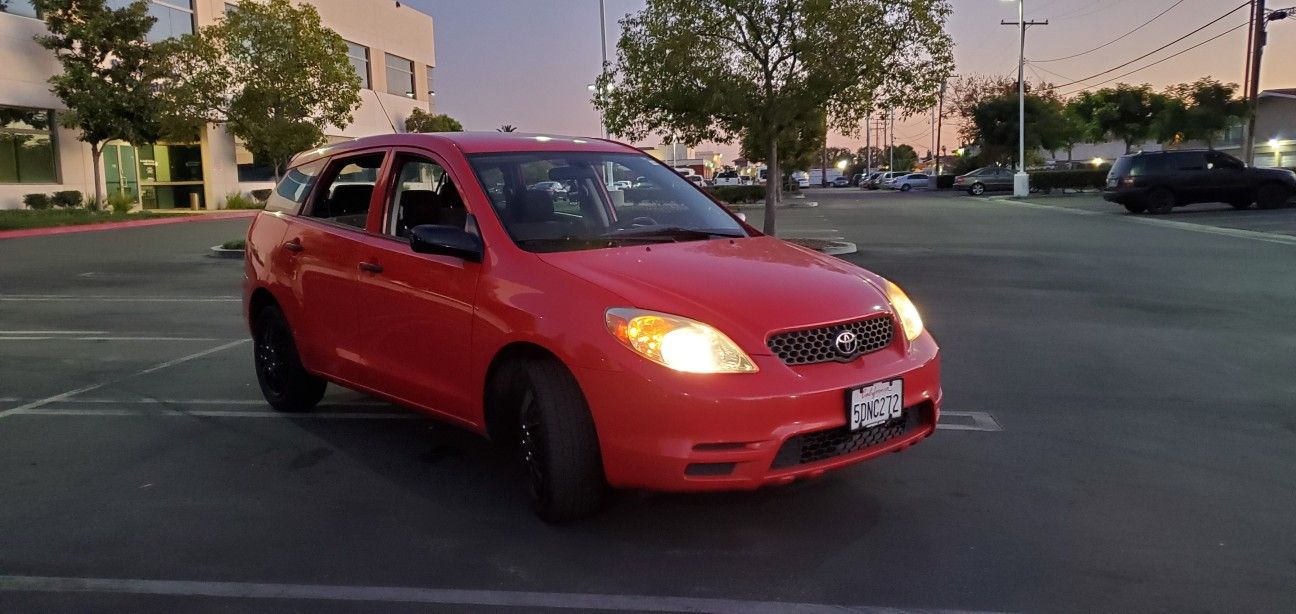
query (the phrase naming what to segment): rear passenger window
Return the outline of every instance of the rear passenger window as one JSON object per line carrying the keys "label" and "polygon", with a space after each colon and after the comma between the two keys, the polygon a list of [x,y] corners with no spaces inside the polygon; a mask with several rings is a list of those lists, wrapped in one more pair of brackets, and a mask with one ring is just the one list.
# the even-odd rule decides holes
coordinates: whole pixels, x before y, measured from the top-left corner
{"label": "rear passenger window", "polygon": [[370,205],[376,182],[385,154],[373,153],[358,156],[334,158],[323,175],[324,183],[312,198],[307,216],[358,228],[365,228]]}
{"label": "rear passenger window", "polygon": [[1185,171],[1206,170],[1206,165],[1205,155],[1199,153],[1184,153],[1182,154],[1174,155],[1174,168],[1181,171]]}
{"label": "rear passenger window", "polygon": [[308,196],[326,162],[322,159],[314,162],[289,169],[279,183],[267,201],[266,210],[290,213],[295,213]]}

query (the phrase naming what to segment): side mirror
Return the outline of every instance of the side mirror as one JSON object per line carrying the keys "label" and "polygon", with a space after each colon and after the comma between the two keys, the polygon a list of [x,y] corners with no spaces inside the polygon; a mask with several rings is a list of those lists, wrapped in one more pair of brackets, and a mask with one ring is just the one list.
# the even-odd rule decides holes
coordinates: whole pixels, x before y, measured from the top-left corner
{"label": "side mirror", "polygon": [[410,230],[410,245],[413,251],[417,253],[452,256],[473,262],[482,262],[484,249],[481,239],[476,235],[454,226],[431,225],[419,225]]}
{"label": "side mirror", "polygon": [[747,222],[747,216],[742,212],[736,212],[735,214],[738,219],[743,222]]}

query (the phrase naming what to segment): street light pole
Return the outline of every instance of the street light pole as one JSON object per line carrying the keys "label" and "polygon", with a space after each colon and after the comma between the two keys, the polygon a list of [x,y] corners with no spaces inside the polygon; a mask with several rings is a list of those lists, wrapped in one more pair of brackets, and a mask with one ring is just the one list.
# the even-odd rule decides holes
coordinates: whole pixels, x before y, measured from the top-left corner
{"label": "street light pole", "polygon": [[[599,0],[599,13],[600,25],[601,47],[601,58],[600,75],[605,77],[608,63],[607,56],[606,21],[605,0]],[[605,140],[608,136],[604,113],[600,109],[600,119],[601,135]],[[601,97],[605,92],[598,92]]]}

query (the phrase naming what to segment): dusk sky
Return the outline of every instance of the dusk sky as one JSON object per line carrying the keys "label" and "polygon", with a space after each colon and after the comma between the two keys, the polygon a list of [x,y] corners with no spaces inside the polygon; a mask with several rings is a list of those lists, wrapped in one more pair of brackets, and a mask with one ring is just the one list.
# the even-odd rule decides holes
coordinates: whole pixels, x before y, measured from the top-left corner
{"label": "dusk sky", "polygon": [[[437,110],[459,119],[468,130],[490,130],[502,124],[514,124],[524,131],[597,136],[600,122],[590,103],[586,87],[599,72],[598,0],[405,0],[435,18]],[[1027,46],[1028,79],[1062,84],[1081,79],[1132,60],[1210,22],[1238,5],[1241,0],[1027,0],[1027,19],[1050,21],[1050,26],[1030,29]],[[1000,0],[955,0],[949,27],[956,44],[957,73],[1016,75],[1017,31],[998,22],[1016,19],[1017,3]],[[1243,28],[1163,63],[1122,78],[1120,82],[1149,83],[1158,88],[1208,75],[1227,82],[1243,82],[1247,28]],[[1272,23],[1261,82],[1262,88],[1296,88],[1296,19]],[[1093,85],[1147,65],[1248,22],[1244,8],[1190,38],[1127,67],[1087,82]],[[898,124],[896,142],[912,144],[922,154],[930,148],[929,114]],[[620,17],[643,7],[643,0],[607,0],[609,58],[614,57]],[[1174,5],[1174,9],[1138,32],[1088,55],[1060,61],[1042,62],[1091,50],[1126,33]],[[858,147],[864,140],[832,135],[829,144]],[[956,140],[954,128],[947,125],[941,143],[952,150]],[[734,146],[721,146],[720,150],[734,155]],[[1286,6],[1271,0],[1272,9]],[[1062,91],[1076,91],[1082,84]]]}

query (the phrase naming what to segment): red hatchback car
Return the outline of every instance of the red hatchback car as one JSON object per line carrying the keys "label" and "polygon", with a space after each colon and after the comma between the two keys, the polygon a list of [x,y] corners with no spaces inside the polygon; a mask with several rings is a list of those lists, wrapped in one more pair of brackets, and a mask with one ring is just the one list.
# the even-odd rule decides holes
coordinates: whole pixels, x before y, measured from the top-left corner
{"label": "red hatchback car", "polygon": [[[627,145],[602,140],[495,133],[442,133],[364,138],[298,155],[249,230],[244,305],[253,337],[257,377],[268,403],[282,411],[309,411],[331,382],[427,412],[513,446],[527,467],[537,511],[546,521],[569,519],[595,512],[607,486],[672,491],[748,489],[786,483],[910,446],[935,431],[941,399],[938,348],[907,296],[891,282],[846,262],[763,235],[662,163]],[[540,182],[560,182],[564,192],[533,189]]]}

